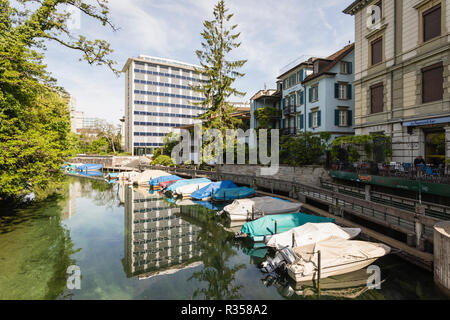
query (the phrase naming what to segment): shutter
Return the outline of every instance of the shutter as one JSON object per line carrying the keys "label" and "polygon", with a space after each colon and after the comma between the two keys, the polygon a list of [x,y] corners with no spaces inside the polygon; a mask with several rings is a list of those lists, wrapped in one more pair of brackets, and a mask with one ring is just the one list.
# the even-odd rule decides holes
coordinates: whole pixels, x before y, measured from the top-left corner
{"label": "shutter", "polygon": [[352,99],[352,85],[350,84],[348,84],[347,93],[347,97],[348,99]]}
{"label": "shutter", "polygon": [[424,42],[425,42],[434,38],[441,35],[441,6],[440,4],[428,10],[423,13],[423,22]]}
{"label": "shutter", "polygon": [[286,107],[285,106],[285,98],[283,98],[282,101],[282,108]]}
{"label": "shutter", "polygon": [[335,125],[338,126],[339,126],[339,110],[335,110]]}
{"label": "shutter", "polygon": [[339,83],[335,83],[335,98],[338,99],[339,97]]}
{"label": "shutter", "polygon": [[312,102],[312,88],[309,88],[309,102]]}
{"label": "shutter", "polygon": [[304,93],[302,90],[300,93],[300,105],[303,105],[304,103]]}
{"label": "shutter", "polygon": [[383,84],[377,84],[379,85],[372,86],[371,89],[371,113],[375,113],[382,112],[384,108],[384,88]]}
{"label": "shutter", "polygon": [[303,129],[304,127],[304,116],[302,113],[300,116],[300,129]]}
{"label": "shutter", "polygon": [[297,94],[294,94],[294,105],[295,107],[297,102],[296,99]]}
{"label": "shutter", "polygon": [[320,110],[316,112],[318,113],[317,117],[318,118],[317,121],[318,127],[322,126],[321,125],[321,111]]}
{"label": "shutter", "polygon": [[442,63],[439,63],[426,68],[422,69],[422,99],[423,103],[441,100],[443,99],[443,67]]}
{"label": "shutter", "polygon": [[381,37],[376,40],[375,40],[371,43],[372,57],[372,65],[374,65],[382,61],[382,37]]}
{"label": "shutter", "polygon": [[308,113],[308,120],[309,128],[312,128],[312,113],[310,113],[312,112]]}
{"label": "shutter", "polygon": [[348,126],[352,126],[352,110],[348,110],[347,117],[348,122]]}
{"label": "shutter", "polygon": [[348,73],[351,74],[353,73],[352,66],[352,62],[348,62]]}

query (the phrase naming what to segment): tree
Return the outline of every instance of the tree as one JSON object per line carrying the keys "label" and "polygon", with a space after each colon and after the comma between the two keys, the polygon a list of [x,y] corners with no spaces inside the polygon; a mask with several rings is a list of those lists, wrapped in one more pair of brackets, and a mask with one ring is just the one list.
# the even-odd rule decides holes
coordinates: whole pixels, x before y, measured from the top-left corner
{"label": "tree", "polygon": [[91,17],[116,30],[110,20],[107,0],[97,0],[93,5],[84,0],[17,0],[18,5],[13,8],[8,0],[0,0],[0,182],[0,199],[16,199],[32,191],[42,195],[61,179],[60,165],[75,152],[74,137],[70,133],[70,119],[67,94],[63,89],[57,86],[56,82],[47,71],[43,60],[46,41],[54,41],[66,47],[82,52],[82,59],[91,64],[105,64],[115,72],[113,61],[108,58],[112,51],[108,43],[102,40],[90,40],[82,35],[76,35],[67,27],[71,14],[64,10],[70,7],[79,9],[83,14]]}
{"label": "tree", "polygon": [[116,153],[116,142],[120,142],[120,127],[114,125],[107,122],[103,120],[99,120],[98,122],[97,120],[96,126],[99,131],[99,135],[100,137],[104,137],[108,142],[110,148],[113,153]]}
{"label": "tree", "polygon": [[238,72],[239,67],[240,69],[248,60],[237,60],[233,61],[227,60],[227,57],[233,49],[238,48],[241,43],[236,41],[241,33],[233,33],[237,25],[228,26],[233,14],[227,14],[228,10],[225,6],[225,2],[220,0],[213,9],[214,19],[210,21],[203,21],[204,29],[201,34],[204,40],[202,43],[202,50],[197,50],[196,54],[203,70],[195,70],[199,73],[207,75],[208,81],[202,84],[195,86],[191,86],[193,90],[202,94],[205,99],[199,103],[204,108],[205,112],[201,114],[199,118],[205,120],[204,125],[206,130],[212,128],[221,130],[223,133],[227,129],[233,129],[239,127],[242,121],[230,115],[236,109],[226,100],[232,96],[244,96],[246,92],[241,92],[231,86],[238,77],[242,77],[246,74]]}

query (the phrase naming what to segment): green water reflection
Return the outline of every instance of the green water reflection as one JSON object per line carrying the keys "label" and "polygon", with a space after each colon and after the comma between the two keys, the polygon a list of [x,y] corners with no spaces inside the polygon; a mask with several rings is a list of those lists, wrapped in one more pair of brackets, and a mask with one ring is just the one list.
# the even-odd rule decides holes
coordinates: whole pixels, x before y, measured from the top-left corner
{"label": "green water reflection", "polygon": [[[316,283],[296,284],[284,277],[264,274],[258,269],[258,264],[263,261],[266,251],[235,240],[232,234],[225,231],[220,225],[226,223],[212,211],[200,206],[178,206],[157,193],[150,194],[148,190],[122,187],[84,178],[68,178],[63,193],[31,208],[14,210],[0,209],[0,299],[317,299]],[[380,290],[369,290],[365,284],[368,276],[364,269],[354,273],[323,280],[321,284],[321,299],[438,299],[445,298],[433,282],[432,275],[390,254],[375,263],[381,268],[383,282]],[[70,265],[77,265],[81,271],[81,289],[69,290],[66,285],[68,276],[67,269]]]}

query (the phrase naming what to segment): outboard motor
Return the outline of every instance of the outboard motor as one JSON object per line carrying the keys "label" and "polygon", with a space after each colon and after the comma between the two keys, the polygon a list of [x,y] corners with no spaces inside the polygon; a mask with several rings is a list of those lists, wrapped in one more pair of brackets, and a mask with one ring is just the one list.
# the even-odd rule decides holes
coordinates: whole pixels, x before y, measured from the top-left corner
{"label": "outboard motor", "polygon": [[278,251],[273,259],[269,258],[266,261],[261,264],[261,270],[268,273],[272,272],[281,267],[283,268],[290,264],[294,263],[297,259],[297,258],[293,250],[289,247],[286,247]]}

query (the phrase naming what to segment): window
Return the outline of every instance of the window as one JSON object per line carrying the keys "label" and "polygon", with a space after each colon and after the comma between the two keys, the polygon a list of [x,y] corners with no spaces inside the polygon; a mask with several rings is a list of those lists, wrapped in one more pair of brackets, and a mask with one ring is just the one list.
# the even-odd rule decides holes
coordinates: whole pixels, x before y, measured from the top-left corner
{"label": "window", "polygon": [[383,112],[384,106],[384,85],[382,83],[374,85],[370,88],[371,94],[371,113],[374,113]]}
{"label": "window", "polygon": [[425,42],[430,40],[441,35],[441,6],[440,4],[428,10],[423,13],[423,41]]}
{"label": "window", "polygon": [[341,74],[347,74],[349,73],[348,68],[348,62],[341,62]]}
{"label": "window", "polygon": [[311,87],[311,102],[315,102],[318,101],[318,85]]}
{"label": "window", "polygon": [[372,65],[378,64],[378,63],[382,62],[383,58],[382,47],[382,37],[379,38],[371,42],[371,61]]}
{"label": "window", "polygon": [[438,63],[423,69],[422,70],[422,102],[424,103],[441,100],[443,99],[443,63]]}
{"label": "window", "polygon": [[339,126],[347,126],[348,124],[348,111],[346,110],[339,110]]}
{"label": "window", "polygon": [[318,111],[314,111],[316,112],[312,112],[312,127],[314,128],[318,127]]}
{"label": "window", "polygon": [[339,85],[339,99],[347,99],[347,84],[341,83]]}

